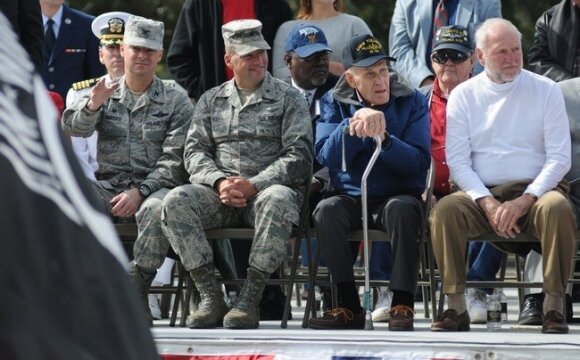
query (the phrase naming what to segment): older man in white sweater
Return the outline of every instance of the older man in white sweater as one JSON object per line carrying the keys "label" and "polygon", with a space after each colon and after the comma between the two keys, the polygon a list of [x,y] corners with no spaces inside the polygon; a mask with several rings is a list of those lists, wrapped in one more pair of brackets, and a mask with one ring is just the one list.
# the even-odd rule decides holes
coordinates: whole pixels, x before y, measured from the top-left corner
{"label": "older man in white sweater", "polygon": [[[468,239],[493,231],[508,240],[523,232],[538,238],[544,258],[543,266],[544,314],[542,333],[568,333],[568,328],[563,314],[563,299],[571,262],[575,227],[573,211],[568,200],[568,184],[563,179],[571,164],[569,127],[563,96],[555,82],[522,69],[521,33],[508,20],[492,19],[483,23],[476,33],[477,56],[485,71],[458,86],[450,96],[447,108],[447,127],[446,154],[452,181],[460,190],[440,200],[431,213],[431,232],[436,259],[442,276],[443,292],[448,295],[448,309],[432,326],[433,331],[469,331],[469,317],[465,305],[465,247]],[[504,249],[517,250],[505,243]]]}

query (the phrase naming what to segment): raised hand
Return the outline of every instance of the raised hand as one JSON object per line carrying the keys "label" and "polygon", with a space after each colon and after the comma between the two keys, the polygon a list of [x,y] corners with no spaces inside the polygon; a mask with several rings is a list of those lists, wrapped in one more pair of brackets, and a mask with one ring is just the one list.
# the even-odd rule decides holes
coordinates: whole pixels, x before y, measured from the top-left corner
{"label": "raised hand", "polygon": [[97,83],[92,89],[91,92],[90,99],[86,106],[89,110],[94,111],[98,110],[101,106],[114,92],[120,85],[119,81],[117,79],[113,81],[107,82],[104,76]]}

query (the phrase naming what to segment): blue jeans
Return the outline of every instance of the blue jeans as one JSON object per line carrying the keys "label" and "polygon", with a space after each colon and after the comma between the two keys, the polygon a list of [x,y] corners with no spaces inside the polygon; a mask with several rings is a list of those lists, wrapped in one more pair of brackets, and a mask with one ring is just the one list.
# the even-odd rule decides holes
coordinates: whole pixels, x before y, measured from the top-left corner
{"label": "blue jeans", "polygon": [[[468,248],[468,254],[469,270],[467,274],[467,280],[478,281],[493,281],[501,266],[504,253],[489,243],[485,242],[470,242]],[[370,277],[373,280],[390,280],[392,248],[390,242],[373,242],[369,267]],[[481,289],[490,294],[494,291],[491,288]]]}
{"label": "blue jeans", "polygon": [[[307,244],[306,239],[302,239],[300,246],[301,266],[306,268],[308,267]],[[316,255],[317,248],[318,244],[317,238],[311,238],[310,243],[311,250],[310,257],[311,255],[310,261],[312,261]],[[319,259],[319,266],[326,266],[323,258],[321,256]],[[309,290],[309,283],[307,282],[303,284],[303,290]]]}
{"label": "blue jeans", "polygon": [[[466,280],[481,281],[493,281],[499,269],[500,269],[504,253],[489,243],[487,242],[469,242],[468,251],[468,256],[469,270],[466,276]],[[488,288],[482,290],[491,295],[494,289]]]}
{"label": "blue jeans", "polygon": [[372,247],[369,268],[370,280],[390,280],[391,271],[392,255],[392,248],[390,242],[376,241],[378,242],[372,242]]}

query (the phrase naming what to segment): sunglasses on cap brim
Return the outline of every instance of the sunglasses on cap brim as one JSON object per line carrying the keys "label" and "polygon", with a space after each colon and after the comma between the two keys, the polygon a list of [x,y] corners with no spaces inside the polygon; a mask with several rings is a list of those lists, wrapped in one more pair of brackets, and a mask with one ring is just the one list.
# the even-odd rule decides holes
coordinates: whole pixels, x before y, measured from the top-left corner
{"label": "sunglasses on cap brim", "polygon": [[453,64],[459,64],[465,62],[470,56],[466,54],[458,51],[454,51],[438,51],[432,54],[432,60],[439,64],[445,64],[449,58]]}

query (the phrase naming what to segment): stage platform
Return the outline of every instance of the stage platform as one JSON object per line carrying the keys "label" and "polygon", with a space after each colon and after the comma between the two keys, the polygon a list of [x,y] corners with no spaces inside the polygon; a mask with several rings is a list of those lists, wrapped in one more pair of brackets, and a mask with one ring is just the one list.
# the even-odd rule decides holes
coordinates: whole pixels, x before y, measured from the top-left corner
{"label": "stage platform", "polygon": [[[580,359],[580,323],[570,323],[570,333],[565,335],[542,335],[539,326],[517,326],[518,307],[516,292],[508,290],[508,323],[498,332],[488,332],[485,325],[472,325],[471,332],[455,333],[435,333],[428,331],[432,320],[424,318],[422,303],[416,303],[415,332],[389,332],[386,323],[374,323],[375,330],[324,331],[301,328],[303,309],[293,306],[293,319],[287,329],[280,329],[280,321],[262,321],[258,330],[229,330],[223,329],[197,330],[168,326],[168,320],[157,320],[152,330],[160,353],[166,359],[223,359],[233,357],[240,359],[324,360],[341,358],[350,359],[472,359],[476,360],[497,359],[552,359],[557,360]],[[575,314],[580,317],[580,304],[575,304]]]}

